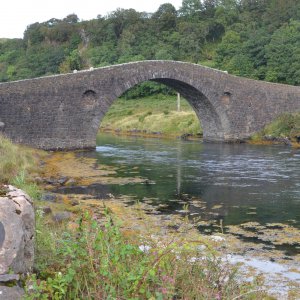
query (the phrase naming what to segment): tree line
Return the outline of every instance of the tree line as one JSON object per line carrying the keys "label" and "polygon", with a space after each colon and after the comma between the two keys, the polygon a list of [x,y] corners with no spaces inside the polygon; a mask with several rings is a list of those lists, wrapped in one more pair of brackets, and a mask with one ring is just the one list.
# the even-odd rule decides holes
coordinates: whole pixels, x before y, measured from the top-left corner
{"label": "tree line", "polygon": [[[98,15],[96,19],[81,22],[76,14],[72,14],[63,19],[51,19],[45,22],[31,24],[25,30],[23,39],[0,39],[0,81],[3,82],[54,74],[65,73],[83,69],[141,60],[177,60],[200,64],[227,71],[231,74],[256,79],[295,85],[300,85],[300,0],[183,0],[179,11],[170,3],[162,4],[155,13],[139,12],[133,9],[118,9],[105,16]],[[137,91],[132,93],[132,97],[154,93],[161,89],[153,85],[145,84]]]}

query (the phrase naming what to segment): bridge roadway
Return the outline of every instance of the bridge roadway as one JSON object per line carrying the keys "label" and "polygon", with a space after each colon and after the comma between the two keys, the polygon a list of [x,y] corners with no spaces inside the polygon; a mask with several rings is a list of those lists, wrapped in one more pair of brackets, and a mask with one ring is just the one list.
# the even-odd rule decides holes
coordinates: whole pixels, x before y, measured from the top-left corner
{"label": "bridge roadway", "polygon": [[285,112],[300,111],[300,87],[264,82],[233,76],[218,70],[189,63],[170,61],[141,61],[60,75],[50,76],[5,83],[0,83],[0,131],[15,142],[21,143],[44,149],[78,149],[95,147],[97,132],[102,119],[114,101],[127,90],[140,83],[150,80],[162,83],[173,88],[185,97],[201,121],[206,141],[233,141],[247,139],[251,135],[261,129],[279,115]]}

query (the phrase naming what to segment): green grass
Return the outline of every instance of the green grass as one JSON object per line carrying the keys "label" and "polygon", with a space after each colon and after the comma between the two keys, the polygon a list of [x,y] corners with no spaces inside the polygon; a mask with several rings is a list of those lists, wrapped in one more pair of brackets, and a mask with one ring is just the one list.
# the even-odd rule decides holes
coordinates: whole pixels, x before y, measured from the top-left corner
{"label": "green grass", "polygon": [[27,282],[27,293],[26,300],[44,299],[161,299],[239,299],[242,294],[241,299],[263,299],[263,292],[252,292],[257,287],[238,281],[237,269],[225,263],[211,250],[205,253],[188,244],[172,241],[157,243],[147,238],[149,249],[145,253],[135,244],[123,236],[115,219],[106,210],[106,216],[101,225],[86,213],[79,218],[76,229],[58,228],[50,228],[43,219],[43,214],[37,214],[37,254],[36,265],[37,275],[32,275]]}
{"label": "green grass", "polygon": [[[38,159],[37,150],[32,149],[22,146],[14,144],[12,142],[0,135],[0,158],[1,156],[0,165],[0,184],[12,184],[17,187],[23,189],[27,193],[34,199],[38,198],[40,194],[39,190],[35,183],[31,183],[31,175],[37,172],[38,168]],[[40,154],[42,153],[40,150]]]}
{"label": "green grass", "polygon": [[111,107],[105,116],[101,124],[101,129],[106,129],[126,131],[137,130],[146,131],[147,133],[156,132],[160,132],[165,135],[174,136],[178,136],[186,133],[195,134],[202,133],[202,131],[198,118],[186,100],[182,99],[181,102],[181,111],[177,113],[177,101],[175,96],[156,95],[156,96],[147,97],[140,99],[124,100],[126,99],[118,99]]}
{"label": "green grass", "polygon": [[290,114],[284,114],[275,119],[272,123],[268,124],[263,130],[254,135],[253,134],[252,140],[257,141],[261,140],[265,136],[271,136],[275,138],[283,137],[287,137],[293,141],[294,140],[296,136],[300,136],[300,112],[296,113]]}
{"label": "green grass", "polygon": [[0,183],[9,183],[21,172],[31,173],[36,170],[37,160],[36,151],[32,149],[22,146],[14,144],[12,142],[0,135],[0,158],[1,156],[0,165]]}

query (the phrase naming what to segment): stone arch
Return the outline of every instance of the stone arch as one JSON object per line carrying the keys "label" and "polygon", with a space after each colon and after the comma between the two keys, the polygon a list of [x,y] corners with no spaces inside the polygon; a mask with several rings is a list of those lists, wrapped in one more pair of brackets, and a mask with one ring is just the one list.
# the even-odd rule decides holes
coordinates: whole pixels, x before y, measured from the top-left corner
{"label": "stone arch", "polygon": [[131,88],[143,82],[150,81],[161,83],[172,88],[179,93],[186,99],[193,109],[202,125],[204,140],[223,141],[224,139],[224,128],[228,123],[226,113],[221,112],[222,116],[220,116],[220,111],[215,107],[214,103],[205,92],[195,87],[187,80],[183,80],[184,75],[172,74],[167,73],[161,74],[151,73],[151,69],[147,71],[141,74],[141,73],[126,80],[122,79],[122,74],[119,78],[112,78],[114,84],[113,93],[109,94],[105,100],[106,104],[104,109],[102,109],[101,116],[99,119],[98,124],[100,125],[102,119],[114,101]]}

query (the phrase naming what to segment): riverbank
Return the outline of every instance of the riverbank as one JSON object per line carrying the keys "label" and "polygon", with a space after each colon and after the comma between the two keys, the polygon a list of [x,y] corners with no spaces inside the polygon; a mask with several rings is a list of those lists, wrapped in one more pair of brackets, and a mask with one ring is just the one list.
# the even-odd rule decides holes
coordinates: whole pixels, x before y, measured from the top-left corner
{"label": "riverbank", "polygon": [[100,127],[100,131],[105,131],[114,132],[118,134],[133,135],[156,137],[172,138],[188,134],[195,136],[202,135],[202,130],[197,117],[195,113],[185,99],[181,99],[180,111],[177,111],[177,104],[176,96],[154,95],[153,96],[137,99],[126,100],[121,98],[116,101],[111,107],[103,119]]}
{"label": "riverbank", "polygon": [[[106,189],[106,184],[126,184],[134,182],[143,185],[151,184],[148,178],[139,177],[132,172],[132,177],[118,177],[116,168],[97,163],[94,157],[83,157],[78,153],[55,153],[48,158],[44,170],[43,177],[47,184],[46,188],[49,192],[56,191],[49,194],[49,198],[54,196],[55,202],[42,202],[41,209],[47,211],[50,206],[54,216],[60,216],[61,210],[67,218],[64,222],[71,228],[76,228],[76,215],[88,211],[96,219],[104,222],[104,212],[108,210],[115,219],[114,224],[119,224],[122,234],[134,244],[141,246],[146,249],[152,245],[165,245],[169,243],[185,245],[190,249],[200,249],[203,257],[213,251],[215,257],[226,262],[226,272],[235,267],[234,262],[240,263],[238,280],[249,277],[258,279],[259,284],[255,289],[262,290],[275,295],[279,294],[278,299],[298,299],[300,271],[296,266],[300,266],[300,255],[294,255],[287,259],[285,251],[276,250],[274,246],[281,242],[293,244],[299,240],[299,232],[283,224],[269,224],[267,228],[261,224],[250,222],[236,226],[232,226],[225,235],[221,224],[214,224],[219,227],[218,233],[207,235],[199,234],[199,227],[208,228],[212,225],[202,220],[189,220],[189,205],[198,205],[202,203],[199,199],[184,202],[180,214],[170,215],[165,213],[167,206],[163,204],[154,206],[154,199],[150,199],[137,203],[134,197],[122,196],[116,196]],[[255,230],[262,231],[259,235],[263,240],[271,243],[268,247],[253,240]],[[95,196],[94,192],[98,185],[102,186],[102,195]],[[256,295],[254,299],[264,299],[264,296]],[[217,213],[218,206],[214,206],[212,212]],[[51,215],[47,215],[45,219],[51,220]],[[71,191],[65,194],[64,189]],[[289,235],[291,240],[286,240]]]}
{"label": "riverbank", "polygon": [[[221,224],[219,233],[208,236],[199,233],[198,223],[188,219],[189,203],[183,204],[181,214],[169,215],[163,213],[166,208],[163,204],[157,208],[148,198],[147,203],[135,203],[135,199],[126,196],[118,197],[106,191],[106,184],[122,185],[132,183],[152,185],[148,178],[137,176],[132,171],[132,176],[118,177],[118,168],[97,163],[96,158],[81,156],[81,152],[63,152],[43,154],[43,163],[41,168],[39,156],[33,151],[31,156],[36,157],[34,165],[38,166],[30,170],[30,177],[40,184],[40,189],[45,190],[34,200],[37,211],[37,254],[35,267],[36,273],[27,281],[28,299],[42,299],[42,295],[64,299],[72,299],[76,297],[88,299],[102,299],[108,296],[144,299],[171,299],[175,294],[178,299],[197,299],[198,295],[203,295],[203,299],[232,299],[236,298],[251,299],[277,299],[265,296],[267,293],[280,294],[279,299],[297,299],[299,287],[293,277],[299,274],[295,266],[300,264],[298,255],[291,260],[285,260],[285,254],[265,249],[252,242],[241,242],[238,236],[245,234],[246,229],[260,224],[249,224],[241,228],[231,228],[232,234],[224,234]],[[273,274],[242,267],[235,267],[234,261],[247,266],[247,261],[262,266],[269,261],[270,256],[277,262],[269,267],[274,270],[280,270],[281,274],[275,276],[273,284],[267,278]],[[102,186],[103,196],[96,196],[84,191],[89,185],[92,189],[95,184]],[[62,188],[73,188],[75,193],[65,194]],[[99,287],[99,277],[104,284]],[[101,234],[101,242],[96,238]],[[281,289],[274,290],[275,285]],[[112,252],[108,249],[117,249]]]}
{"label": "riverbank", "polygon": [[[156,95],[139,99],[130,99],[132,100],[119,99],[113,104],[101,123],[100,132],[106,132],[117,135],[172,139],[176,138],[191,139],[201,139],[203,135],[202,129],[198,119],[191,107],[185,99],[181,98],[181,108],[179,113],[177,110],[176,96]],[[276,119],[270,124],[269,124],[261,131],[253,135],[246,143],[261,145],[282,144],[290,146],[294,148],[300,148],[300,113],[294,113],[292,114],[284,114]]]}
{"label": "riverbank", "polygon": [[[220,237],[213,239],[201,236],[185,217],[179,216],[169,217],[150,213],[154,208],[142,204],[128,205],[124,196],[118,199],[111,194],[105,192],[105,183],[123,184],[135,182],[143,184],[149,179],[134,176],[125,178],[116,177],[116,169],[105,165],[96,166],[94,158],[81,157],[79,153],[53,153],[46,158],[41,177],[46,192],[36,204],[38,208],[37,213],[37,251],[36,268],[39,276],[33,275],[30,279],[29,299],[38,299],[39,295],[56,295],[64,299],[103,299],[114,298],[137,299],[204,299],[231,299],[242,296],[246,299],[263,299],[267,293],[257,283],[246,281],[228,261],[223,261],[217,247]],[[80,188],[96,183],[103,186],[103,197],[96,197],[87,193],[59,194],[60,187]]]}
{"label": "riverbank", "polygon": [[[18,146],[1,137],[0,141],[1,159],[1,168],[5,175],[1,180],[1,184],[10,182],[30,192],[36,211],[36,241],[34,273],[14,280],[20,286],[24,286],[26,294],[24,299],[114,299],[118,298],[133,299],[194,299],[200,295],[203,299],[214,298],[231,299],[244,294],[262,298],[266,291],[256,291],[256,285],[239,281],[235,269],[222,262],[211,247],[199,250],[198,245],[202,245],[203,241],[189,241],[182,236],[169,236],[166,231],[164,235],[155,235],[154,226],[151,231],[144,230],[138,220],[149,223],[150,219],[140,210],[136,213],[134,208],[127,208],[113,201],[112,196],[108,199],[89,199],[89,194],[82,198],[47,193],[51,188],[65,185],[74,186],[109,177],[113,178],[114,170],[105,166],[101,169],[95,168],[92,160],[81,160],[81,169],[72,153],[57,153],[49,154]],[[8,281],[1,290],[14,293],[10,288],[12,283]],[[163,231],[171,225],[161,227],[155,220],[157,232]],[[15,299],[20,298],[21,290],[18,296],[14,294]],[[74,177],[67,178],[64,172]],[[3,187],[3,195],[7,192]],[[41,157],[44,161],[41,165]],[[144,180],[139,178],[137,182]]]}

